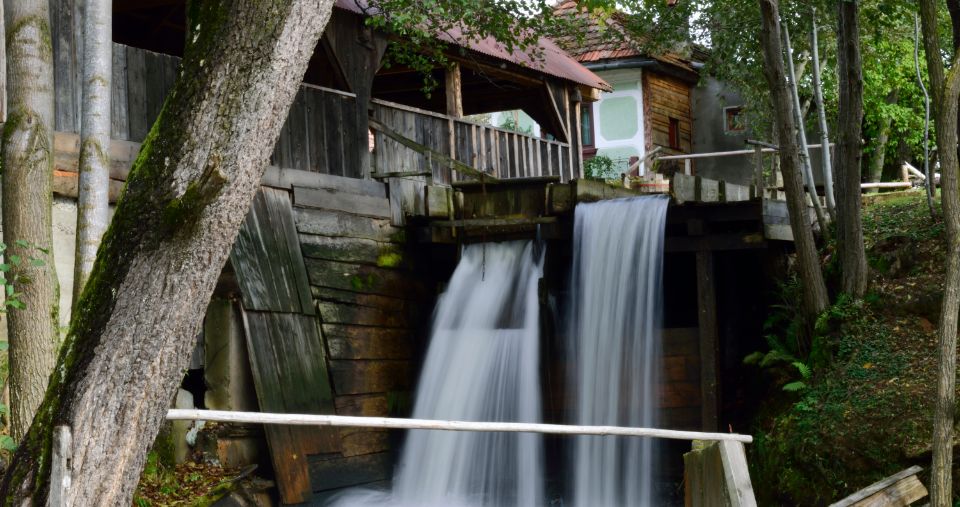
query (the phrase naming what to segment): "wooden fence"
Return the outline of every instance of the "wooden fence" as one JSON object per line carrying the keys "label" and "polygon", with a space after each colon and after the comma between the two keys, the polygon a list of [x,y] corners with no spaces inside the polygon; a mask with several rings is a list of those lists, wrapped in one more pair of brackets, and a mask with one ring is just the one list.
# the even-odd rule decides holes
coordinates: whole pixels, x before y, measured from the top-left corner
{"label": "wooden fence", "polygon": [[375,167],[378,174],[407,173],[414,176],[431,176],[434,183],[449,183],[466,178],[451,170],[451,164],[443,159],[450,158],[499,179],[556,175],[565,181],[581,176],[580,153],[573,153],[569,144],[540,138],[512,131],[385,101],[372,100],[372,118],[378,123],[420,145],[423,149],[414,149],[393,139],[385,132],[375,130]]}

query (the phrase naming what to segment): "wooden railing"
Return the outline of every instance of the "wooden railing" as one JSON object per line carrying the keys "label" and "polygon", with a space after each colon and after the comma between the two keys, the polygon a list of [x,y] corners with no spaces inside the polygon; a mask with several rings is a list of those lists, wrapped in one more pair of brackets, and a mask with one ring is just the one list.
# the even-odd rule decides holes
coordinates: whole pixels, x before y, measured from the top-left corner
{"label": "wooden railing", "polygon": [[540,138],[504,129],[483,125],[467,120],[385,101],[373,100],[371,119],[418,145],[399,142],[386,133],[375,129],[374,172],[381,175],[404,174],[411,176],[430,176],[435,183],[448,183],[472,177],[449,162],[451,159],[498,179],[556,175],[564,182],[581,175],[580,153],[573,153],[569,144]]}

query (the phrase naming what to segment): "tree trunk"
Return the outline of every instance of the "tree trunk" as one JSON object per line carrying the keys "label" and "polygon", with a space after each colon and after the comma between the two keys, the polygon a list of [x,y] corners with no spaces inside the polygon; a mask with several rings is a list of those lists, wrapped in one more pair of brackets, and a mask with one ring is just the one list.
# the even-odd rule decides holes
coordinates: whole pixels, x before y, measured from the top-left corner
{"label": "tree trunk", "polygon": [[[8,245],[7,258],[11,262],[18,257],[23,261],[8,274],[17,285],[24,308],[11,311],[8,315],[9,359],[9,377],[11,400],[11,434],[17,441],[24,435],[45,393],[49,376],[54,366],[58,341],[58,284],[51,255],[40,250],[52,251],[52,183],[54,98],[52,49],[47,0],[6,0],[7,79],[9,111],[2,142],[2,210],[4,242]],[[42,259],[42,265],[32,265],[30,258]]]}
{"label": "tree trunk", "polygon": [[[886,146],[889,140],[889,136],[892,124],[892,119],[888,114],[881,118],[874,149],[870,162],[868,178],[870,182],[880,182],[882,178],[882,173],[885,163]],[[897,104],[898,96],[897,90],[893,90],[887,96],[885,102],[889,105]],[[872,189],[871,193],[877,192],[879,189]]]}
{"label": "tree trunk", "polygon": [[933,424],[932,461],[930,485],[931,507],[948,507],[952,505],[952,463],[954,414],[955,410],[957,323],[960,306],[960,189],[958,185],[957,129],[958,99],[960,95],[960,59],[955,55],[949,74],[945,77],[941,58],[937,19],[937,6],[935,0],[921,0],[920,9],[923,31],[923,38],[934,108],[935,131],[941,170],[941,198],[947,239],[945,283],[938,333],[939,337],[937,394]]}
{"label": "tree trunk", "polygon": [[786,52],[788,77],[789,77],[791,97],[793,101],[792,111],[799,141],[799,154],[803,180],[805,184],[822,233],[826,237],[828,233],[826,217],[822,208],[818,194],[809,154],[808,144],[805,129],[803,109],[799,99],[798,80],[793,61],[793,53],[789,33],[786,26],[783,26],[782,38]]}
{"label": "tree trunk", "polygon": [[35,505],[44,505],[49,493],[51,435],[55,425],[68,425],[72,430],[72,484],[67,493],[68,505],[130,505],[146,453],[155,438],[187,364],[205,310],[240,225],[250,205],[312,53],[329,18],[334,0],[192,0],[187,7],[189,32],[178,79],[142,148],[102,243],[90,277],[73,314],[70,329],[44,402],[30,431],[16,452],[1,487],[5,505],[20,505],[25,496]]}
{"label": "tree trunk", "polygon": [[73,296],[73,301],[77,302],[91,271],[101,237],[106,229],[109,217],[109,155],[111,128],[112,27],[112,2],[108,0],[85,0],[83,26],[83,89],[77,219],[77,228]]}
{"label": "tree trunk", "polygon": [[781,45],[778,0],[759,0],[761,12],[761,43],[764,61],[764,73],[770,89],[773,113],[780,147],[779,156],[791,227],[794,237],[803,292],[803,305],[807,319],[813,319],[826,308],[828,300],[805,199],[802,177],[800,173],[799,147],[797,143],[791,94],[786,81]]}
{"label": "tree trunk", "polygon": [[837,38],[839,95],[838,104],[838,141],[836,151],[835,187],[837,196],[837,246],[841,269],[841,290],[853,298],[861,298],[866,293],[868,274],[861,219],[861,135],[863,112],[863,94],[862,73],[859,38],[858,1],[838,1],[838,34]]}
{"label": "tree trunk", "polygon": [[815,8],[812,12],[811,43],[813,69],[812,73],[814,93],[818,116],[818,121],[821,137],[821,168],[824,184],[826,201],[831,218],[836,219],[836,203],[834,191],[828,128],[822,90],[821,69],[819,52],[818,31],[816,20],[817,15]]}

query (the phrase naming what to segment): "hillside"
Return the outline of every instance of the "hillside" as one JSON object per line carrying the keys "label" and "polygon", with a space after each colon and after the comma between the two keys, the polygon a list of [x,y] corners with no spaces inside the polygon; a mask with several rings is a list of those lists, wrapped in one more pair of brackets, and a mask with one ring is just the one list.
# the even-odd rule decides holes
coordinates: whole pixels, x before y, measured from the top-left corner
{"label": "hillside", "polygon": [[[929,468],[936,367],[936,327],[943,284],[943,221],[931,219],[922,193],[909,193],[866,205],[863,220],[872,279],[869,293],[863,301],[851,302],[842,298],[818,320],[809,354],[800,355],[788,345],[796,333],[789,304],[779,307],[768,321],[772,351],[747,360],[761,365],[771,384],[754,429],[757,440],[751,451],[752,473],[762,504],[822,505],[843,497],[875,481],[914,464]],[[829,246],[823,256],[828,278],[835,278],[836,272]],[[782,290],[783,301],[794,301],[795,284],[787,283]]]}

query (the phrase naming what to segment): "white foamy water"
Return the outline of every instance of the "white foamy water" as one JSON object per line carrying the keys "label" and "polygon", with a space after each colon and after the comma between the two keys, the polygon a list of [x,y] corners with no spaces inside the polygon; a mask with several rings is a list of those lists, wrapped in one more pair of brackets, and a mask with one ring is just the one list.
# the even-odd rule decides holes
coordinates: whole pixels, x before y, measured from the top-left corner
{"label": "white foamy water", "polygon": [[[444,294],[440,297],[435,313],[430,343],[415,398],[413,418],[476,421],[540,422],[538,279],[542,276],[543,252],[528,241],[467,245]],[[542,437],[532,434],[461,432],[415,430],[409,432],[390,492],[354,490],[337,496],[331,504],[341,506],[458,506],[481,507],[539,506],[544,504]]]}
{"label": "white foamy water", "polygon": [[[570,388],[576,396],[575,424],[656,427],[662,318],[662,276],[664,228],[668,199],[663,196],[650,196],[577,205],[575,213],[574,254],[571,282],[571,308],[567,327],[570,353]],[[654,441],[648,438],[581,436],[575,438],[572,471],[572,504],[576,507],[612,507],[657,505],[652,485]]]}

